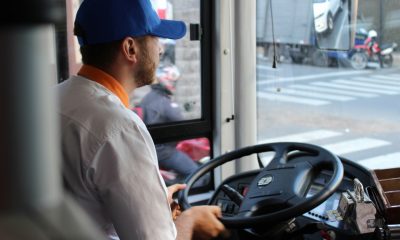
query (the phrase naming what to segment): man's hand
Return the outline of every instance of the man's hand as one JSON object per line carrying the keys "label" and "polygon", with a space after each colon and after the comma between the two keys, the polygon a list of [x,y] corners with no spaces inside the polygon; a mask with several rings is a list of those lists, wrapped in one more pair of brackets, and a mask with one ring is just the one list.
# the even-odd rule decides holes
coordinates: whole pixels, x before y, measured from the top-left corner
{"label": "man's hand", "polygon": [[173,194],[177,192],[186,188],[186,184],[175,184],[168,187],[168,200],[169,204],[173,204],[171,203],[175,200],[173,200]]}
{"label": "man's hand", "polygon": [[176,220],[177,218],[181,213],[180,207],[178,203],[173,199],[173,194],[179,191],[184,189],[186,186],[186,184],[175,184],[168,187],[168,201],[170,205],[171,209],[172,215],[173,220]]}
{"label": "man's hand", "polygon": [[217,219],[222,216],[220,207],[216,206],[195,206],[183,212],[177,219],[176,223],[178,231],[178,239],[186,239],[180,236],[188,235],[189,228],[191,228],[191,235],[189,239],[203,240],[210,239],[220,236],[228,236],[227,231],[222,223]]}

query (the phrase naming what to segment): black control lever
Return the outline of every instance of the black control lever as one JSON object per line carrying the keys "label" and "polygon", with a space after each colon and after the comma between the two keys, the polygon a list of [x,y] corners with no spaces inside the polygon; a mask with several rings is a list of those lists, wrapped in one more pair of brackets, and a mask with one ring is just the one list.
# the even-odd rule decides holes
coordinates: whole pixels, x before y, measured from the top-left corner
{"label": "black control lever", "polygon": [[233,188],[226,184],[224,184],[221,188],[221,189],[233,202],[239,206],[240,206],[242,202],[244,197],[238,192]]}

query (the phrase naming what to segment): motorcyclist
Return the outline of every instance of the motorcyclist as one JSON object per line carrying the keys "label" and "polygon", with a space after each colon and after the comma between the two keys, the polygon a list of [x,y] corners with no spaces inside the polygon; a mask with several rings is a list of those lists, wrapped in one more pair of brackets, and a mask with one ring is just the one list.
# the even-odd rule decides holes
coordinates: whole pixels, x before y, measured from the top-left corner
{"label": "motorcyclist", "polygon": [[366,40],[365,39],[365,44],[367,45],[370,52],[371,53],[377,53],[379,49],[378,50],[377,36],[377,32],[375,30],[371,30],[368,32],[368,36]]}
{"label": "motorcyclist", "polygon": [[377,59],[381,68],[383,65],[382,59],[380,53],[380,49],[378,43],[378,35],[376,31],[372,29],[373,30],[368,31],[368,36],[364,43],[368,50],[368,54],[371,59],[377,58]]}
{"label": "motorcyclist", "polygon": [[[184,120],[184,118],[178,104],[171,99],[175,90],[176,81],[180,78],[180,73],[177,67],[169,63],[160,65],[157,71],[157,75],[158,83],[151,85],[151,89],[149,93],[146,94],[138,106],[142,109],[143,121],[147,125],[170,122],[175,122]],[[197,169],[198,164],[191,159],[186,153],[180,151],[176,148],[177,142],[167,142],[169,143],[155,144],[156,148],[159,165],[160,168],[168,171],[172,170],[178,174],[178,178],[174,181],[181,181]]]}

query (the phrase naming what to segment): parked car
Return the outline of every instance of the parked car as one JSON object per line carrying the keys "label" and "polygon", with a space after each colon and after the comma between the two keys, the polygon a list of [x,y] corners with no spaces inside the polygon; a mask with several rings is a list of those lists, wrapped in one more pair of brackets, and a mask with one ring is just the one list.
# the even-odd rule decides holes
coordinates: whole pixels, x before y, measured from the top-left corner
{"label": "parked car", "polygon": [[326,33],[328,33],[332,31],[334,26],[334,20],[337,14],[342,10],[344,2],[344,0],[313,0],[314,22],[315,27],[315,31],[319,34]]}

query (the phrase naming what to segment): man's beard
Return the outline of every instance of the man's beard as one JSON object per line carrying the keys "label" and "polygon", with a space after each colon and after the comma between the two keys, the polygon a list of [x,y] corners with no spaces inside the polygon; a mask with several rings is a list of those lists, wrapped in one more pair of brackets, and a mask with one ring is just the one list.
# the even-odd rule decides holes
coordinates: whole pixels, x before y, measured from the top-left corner
{"label": "man's beard", "polygon": [[142,48],[142,56],[140,60],[141,61],[136,72],[134,76],[135,78],[136,83],[136,87],[140,87],[154,83],[156,79],[156,64],[150,57],[150,56],[146,50]]}

